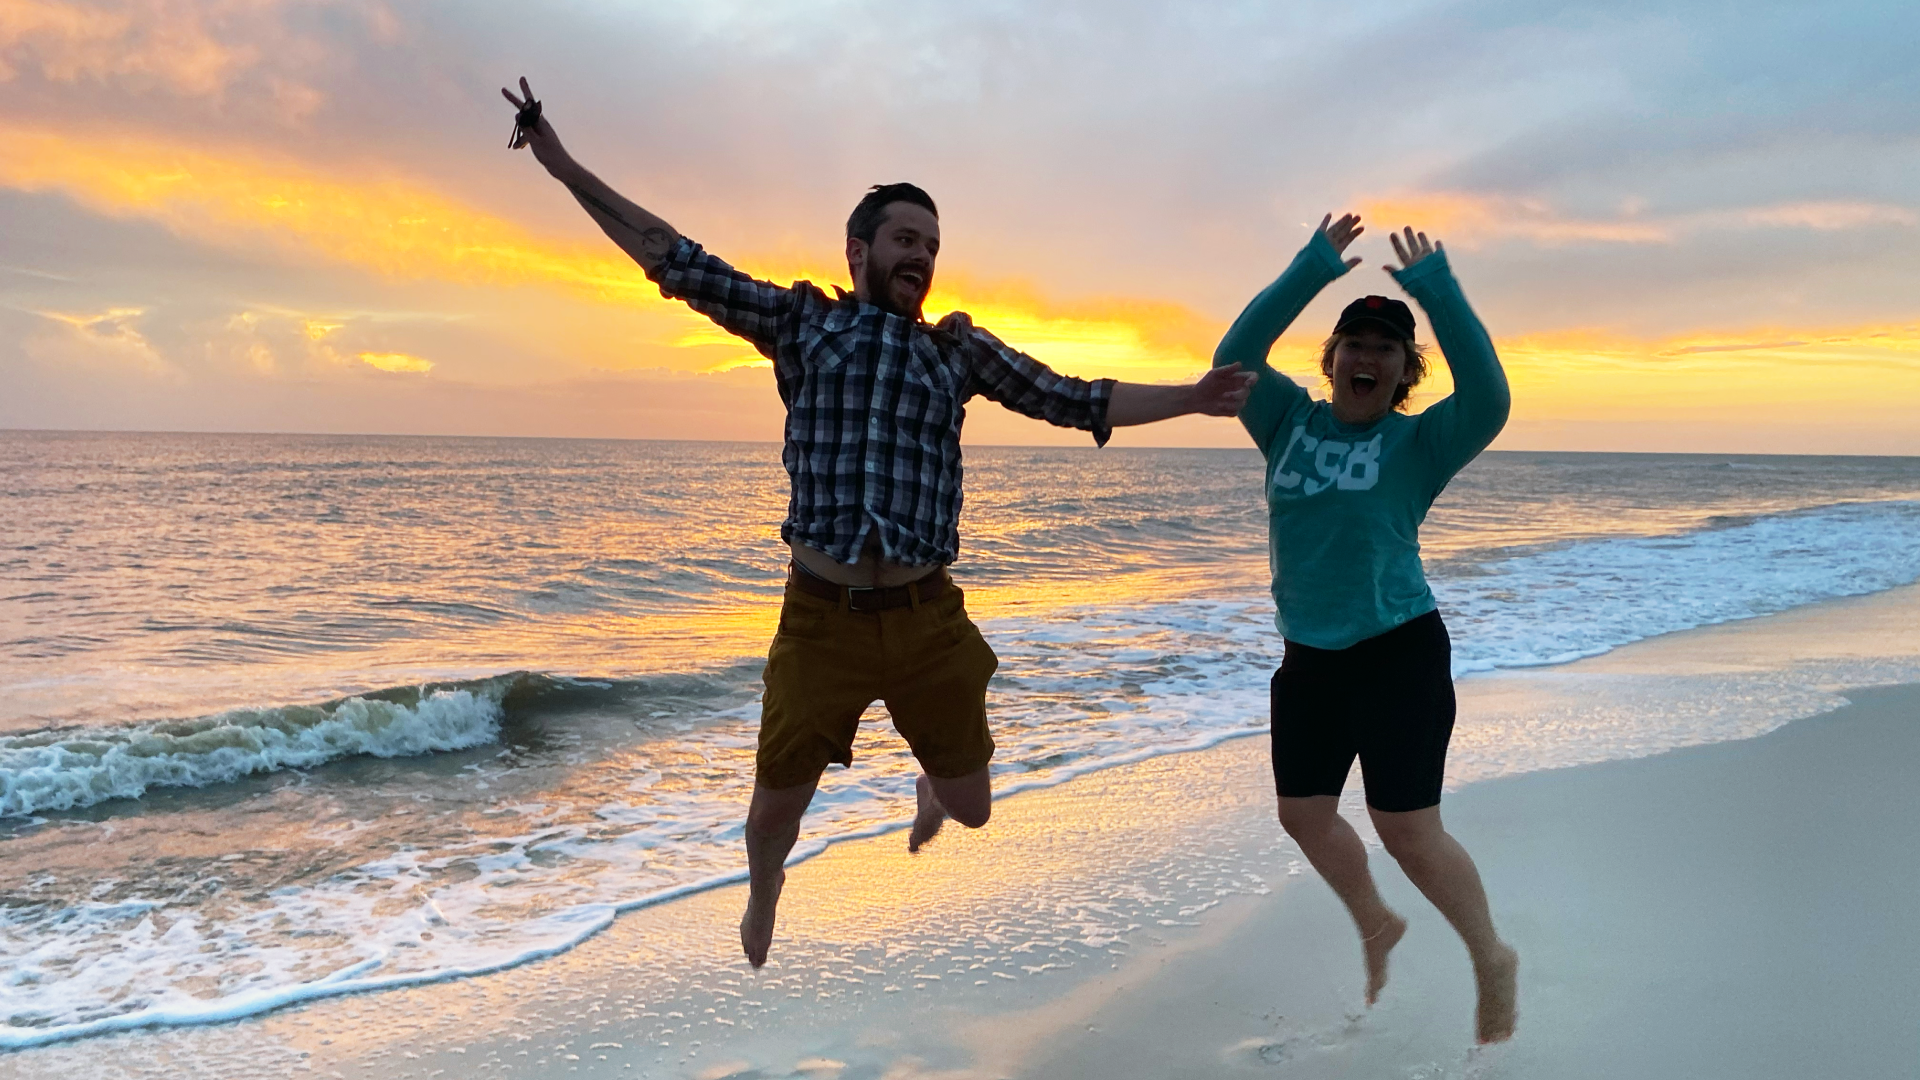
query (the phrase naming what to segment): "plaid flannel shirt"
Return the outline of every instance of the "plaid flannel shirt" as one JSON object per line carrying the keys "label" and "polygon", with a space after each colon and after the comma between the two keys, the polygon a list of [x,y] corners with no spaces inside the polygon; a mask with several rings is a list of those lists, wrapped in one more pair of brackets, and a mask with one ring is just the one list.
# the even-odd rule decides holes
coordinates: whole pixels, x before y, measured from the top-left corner
{"label": "plaid flannel shirt", "polygon": [[1106,416],[1114,381],[1067,378],[977,328],[963,342],[928,325],[861,302],[836,288],[836,299],[804,280],[786,288],[752,278],[683,237],[648,275],[666,297],[683,300],[773,361],[778,390],[788,410],[783,462],[791,478],[791,504],[780,534],[785,541],[804,543],[844,563],[856,562],[873,529],[885,558],[906,565],[949,564],[956,558],[962,495],[961,429],[967,400],[978,393],[1026,415],[1057,425],[1090,431],[1102,446],[1110,434]]}

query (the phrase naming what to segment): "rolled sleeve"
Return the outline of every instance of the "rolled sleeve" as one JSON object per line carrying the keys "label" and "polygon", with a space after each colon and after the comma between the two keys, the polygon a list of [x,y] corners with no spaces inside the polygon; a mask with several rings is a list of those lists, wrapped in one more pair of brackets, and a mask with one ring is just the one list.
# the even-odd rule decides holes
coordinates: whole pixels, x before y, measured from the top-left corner
{"label": "rolled sleeve", "polygon": [[1115,379],[1085,380],[1059,374],[1032,356],[1011,348],[987,332],[974,328],[969,335],[970,389],[1017,412],[1062,427],[1090,431],[1098,445],[1105,446],[1111,435],[1108,412]]}
{"label": "rolled sleeve", "polygon": [[795,290],[756,279],[707,252],[697,243],[682,235],[659,263],[645,273],[659,288],[664,298],[681,300],[729,332],[749,342],[771,359],[780,326],[790,314]]}

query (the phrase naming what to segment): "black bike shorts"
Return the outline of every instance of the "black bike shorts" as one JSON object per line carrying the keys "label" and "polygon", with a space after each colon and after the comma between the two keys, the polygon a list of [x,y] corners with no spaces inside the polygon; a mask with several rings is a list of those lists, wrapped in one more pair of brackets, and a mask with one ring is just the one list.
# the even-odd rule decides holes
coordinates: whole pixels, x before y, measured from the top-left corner
{"label": "black bike shorts", "polygon": [[1457,708],[1450,666],[1450,640],[1438,611],[1421,615],[1389,631],[1340,650],[1325,650],[1287,640],[1282,663],[1271,683],[1272,758],[1277,791],[1283,798],[1340,794],[1355,757],[1360,758],[1368,806],[1385,812],[1406,812],[1439,804],[1447,751]]}

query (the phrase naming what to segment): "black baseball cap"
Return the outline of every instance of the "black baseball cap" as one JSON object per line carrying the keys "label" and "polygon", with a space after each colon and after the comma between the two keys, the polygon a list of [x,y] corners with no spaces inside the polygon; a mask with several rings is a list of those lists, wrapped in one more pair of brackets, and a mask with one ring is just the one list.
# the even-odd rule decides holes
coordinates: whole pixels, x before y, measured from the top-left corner
{"label": "black baseball cap", "polygon": [[1404,340],[1412,341],[1415,335],[1415,319],[1408,305],[1397,299],[1375,295],[1371,295],[1353,301],[1341,313],[1332,333],[1338,334],[1362,324],[1372,323]]}

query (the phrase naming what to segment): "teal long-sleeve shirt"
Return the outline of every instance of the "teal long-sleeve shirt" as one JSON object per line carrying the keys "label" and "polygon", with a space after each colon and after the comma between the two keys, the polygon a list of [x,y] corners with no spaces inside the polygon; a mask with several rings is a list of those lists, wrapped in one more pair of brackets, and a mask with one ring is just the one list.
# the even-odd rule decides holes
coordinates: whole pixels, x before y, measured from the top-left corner
{"label": "teal long-sleeve shirt", "polygon": [[1269,549],[1277,629],[1288,640],[1323,649],[1343,649],[1436,609],[1419,556],[1418,529],[1433,502],[1453,476],[1484,449],[1504,426],[1511,402],[1507,382],[1489,336],[1452,275],[1444,252],[1437,252],[1392,275],[1425,311],[1455,381],[1455,392],[1414,417],[1394,411],[1370,425],[1354,426],[1337,421],[1328,402],[1318,401],[1266,362],[1273,343],[1317,294],[1349,269],[1324,233],[1317,232],[1279,279],[1251,301],[1215,350],[1214,366],[1238,363],[1258,377],[1240,419],[1266,457],[1265,490],[1269,508]]}

